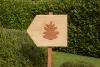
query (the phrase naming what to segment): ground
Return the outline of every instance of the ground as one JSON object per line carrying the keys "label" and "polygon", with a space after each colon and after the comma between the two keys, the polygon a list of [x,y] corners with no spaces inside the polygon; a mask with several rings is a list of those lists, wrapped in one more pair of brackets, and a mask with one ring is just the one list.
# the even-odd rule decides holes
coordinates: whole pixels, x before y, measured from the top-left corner
{"label": "ground", "polygon": [[53,67],[60,67],[61,64],[67,61],[72,61],[76,62],[81,61],[88,62],[93,64],[97,67],[100,67],[100,59],[98,58],[91,57],[83,56],[72,54],[60,52],[53,52]]}

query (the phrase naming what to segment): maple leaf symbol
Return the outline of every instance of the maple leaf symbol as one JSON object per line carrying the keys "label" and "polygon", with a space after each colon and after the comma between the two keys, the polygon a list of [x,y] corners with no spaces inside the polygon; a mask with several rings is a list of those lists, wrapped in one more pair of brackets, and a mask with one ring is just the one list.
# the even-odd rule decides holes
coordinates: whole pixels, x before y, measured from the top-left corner
{"label": "maple leaf symbol", "polygon": [[59,34],[59,32],[58,31],[54,31],[58,28],[54,26],[56,25],[51,22],[53,21],[50,21],[50,24],[46,24],[46,27],[44,27],[44,31],[45,30],[47,31],[42,34],[45,34],[43,37],[49,40],[52,40],[57,38],[57,34]]}

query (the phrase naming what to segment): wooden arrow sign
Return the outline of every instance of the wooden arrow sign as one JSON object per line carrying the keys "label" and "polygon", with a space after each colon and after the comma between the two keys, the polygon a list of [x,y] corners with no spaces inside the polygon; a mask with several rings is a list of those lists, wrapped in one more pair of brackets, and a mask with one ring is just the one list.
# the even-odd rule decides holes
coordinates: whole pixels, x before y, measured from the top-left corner
{"label": "wooden arrow sign", "polygon": [[28,28],[27,31],[29,35],[38,47],[48,47],[48,67],[52,67],[52,48],[50,47],[66,47],[67,45],[67,15],[54,15],[50,12],[49,11],[49,15],[37,15],[32,22]]}
{"label": "wooden arrow sign", "polygon": [[28,28],[27,31],[29,35],[36,44],[38,47],[66,47],[67,45],[67,15],[37,15],[32,22]]}

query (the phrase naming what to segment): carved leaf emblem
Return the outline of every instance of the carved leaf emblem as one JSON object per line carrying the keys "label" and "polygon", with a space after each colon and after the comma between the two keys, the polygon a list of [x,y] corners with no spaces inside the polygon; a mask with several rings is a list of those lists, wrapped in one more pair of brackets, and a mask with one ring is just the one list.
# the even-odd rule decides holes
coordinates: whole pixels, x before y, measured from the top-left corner
{"label": "carved leaf emblem", "polygon": [[50,24],[46,24],[46,26],[44,28],[45,32],[43,32],[44,36],[43,37],[49,40],[52,40],[57,38],[57,34],[59,34],[59,32],[55,30],[58,28],[54,26],[56,25],[51,22],[53,21],[50,21]]}

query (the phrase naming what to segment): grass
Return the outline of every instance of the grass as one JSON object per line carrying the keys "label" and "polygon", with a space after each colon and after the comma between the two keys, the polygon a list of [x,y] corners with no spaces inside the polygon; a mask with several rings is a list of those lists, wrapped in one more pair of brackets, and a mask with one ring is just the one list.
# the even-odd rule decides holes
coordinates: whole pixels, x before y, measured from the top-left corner
{"label": "grass", "polygon": [[100,58],[96,58],[84,56],[76,55],[67,53],[59,52],[53,52],[53,67],[60,67],[61,63],[62,65],[63,63],[68,61],[69,63],[69,61],[78,62],[83,61],[81,62],[86,62],[91,63],[95,65],[95,67],[100,67]]}

